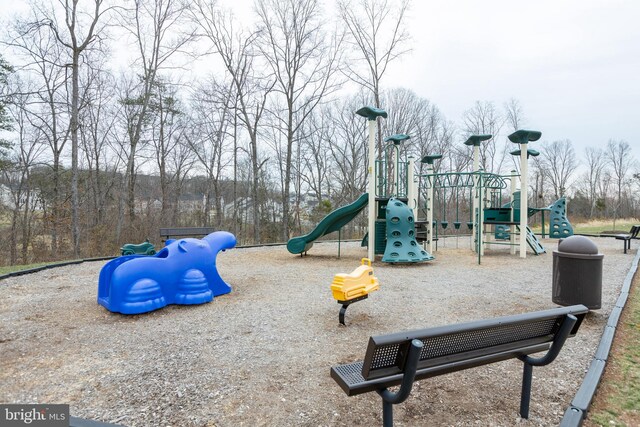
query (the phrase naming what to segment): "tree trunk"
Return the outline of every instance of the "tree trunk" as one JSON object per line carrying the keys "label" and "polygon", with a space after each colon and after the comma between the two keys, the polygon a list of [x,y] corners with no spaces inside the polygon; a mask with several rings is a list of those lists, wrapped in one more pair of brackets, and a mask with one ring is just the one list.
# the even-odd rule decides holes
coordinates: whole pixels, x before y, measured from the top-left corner
{"label": "tree trunk", "polygon": [[74,257],[80,259],[80,234],[78,209],[79,205],[78,186],[78,131],[79,125],[78,121],[79,109],[78,105],[79,101],[79,52],[74,49],[72,57],[72,93],[70,131],[71,135],[72,151],[71,192],[72,190],[72,234]]}
{"label": "tree trunk", "polygon": [[127,166],[127,173],[128,177],[127,188],[127,197],[128,219],[130,224],[133,224],[135,220],[135,158],[136,142],[132,141],[130,143],[130,153]]}
{"label": "tree trunk", "polygon": [[[24,265],[28,264],[28,249],[31,237],[31,219],[32,215],[30,206],[31,202],[31,192],[27,189],[25,197],[25,206],[22,223],[22,246],[21,250],[22,264]],[[27,176],[27,183],[29,179]]]}
{"label": "tree trunk", "polygon": [[10,265],[15,265],[17,261],[17,227],[19,207],[17,203],[12,210],[11,226],[10,233]]}
{"label": "tree trunk", "polygon": [[58,228],[57,223],[61,215],[60,209],[59,170],[59,157],[57,153],[54,153],[53,166],[53,200],[51,224],[51,255],[55,260],[58,255]]}
{"label": "tree trunk", "polygon": [[[234,148],[233,155],[233,224],[234,236],[238,237],[238,206],[237,199],[238,201],[237,184],[237,149],[238,151],[237,142],[237,110],[234,110],[234,120],[233,143]],[[237,95],[236,97],[236,109],[237,107]]]}
{"label": "tree trunk", "polygon": [[291,176],[291,165],[293,142],[293,106],[291,101],[289,101],[289,107],[287,127],[287,145],[284,184],[282,204],[282,237],[284,242],[288,241],[289,237],[289,221],[290,203],[289,199]]}
{"label": "tree trunk", "polygon": [[254,242],[256,244],[260,244],[260,227],[259,204],[259,166],[257,156],[257,137],[255,133],[251,134],[252,170],[253,174],[252,179],[252,189],[251,191],[253,207]]}

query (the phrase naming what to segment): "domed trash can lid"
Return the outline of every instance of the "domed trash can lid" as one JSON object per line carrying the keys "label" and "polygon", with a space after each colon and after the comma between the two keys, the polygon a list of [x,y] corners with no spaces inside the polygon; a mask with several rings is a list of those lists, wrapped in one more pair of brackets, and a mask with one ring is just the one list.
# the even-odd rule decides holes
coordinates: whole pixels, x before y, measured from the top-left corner
{"label": "domed trash can lid", "polygon": [[557,252],[561,253],[564,256],[569,256],[573,255],[577,258],[602,258],[603,254],[598,254],[598,248],[594,242],[585,236],[574,235],[563,239],[559,243]]}

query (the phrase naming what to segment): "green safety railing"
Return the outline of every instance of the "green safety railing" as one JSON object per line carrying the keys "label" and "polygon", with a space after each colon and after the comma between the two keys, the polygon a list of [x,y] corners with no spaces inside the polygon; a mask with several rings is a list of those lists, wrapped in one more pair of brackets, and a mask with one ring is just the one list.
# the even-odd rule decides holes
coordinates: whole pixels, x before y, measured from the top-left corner
{"label": "green safety railing", "polygon": [[408,191],[408,171],[409,163],[402,161],[398,163],[398,186],[396,192],[394,182],[391,178],[393,172],[395,178],[395,171],[392,171],[387,161],[383,160],[376,160],[375,167],[375,177],[377,178],[376,195],[378,197],[407,197]]}
{"label": "green safety railing", "polygon": [[469,188],[474,186],[474,180],[480,177],[482,187],[486,189],[499,190],[507,189],[508,184],[504,176],[481,171],[479,172],[454,172],[427,174],[418,174],[417,177],[425,179],[426,184],[426,188],[444,188],[465,187]]}

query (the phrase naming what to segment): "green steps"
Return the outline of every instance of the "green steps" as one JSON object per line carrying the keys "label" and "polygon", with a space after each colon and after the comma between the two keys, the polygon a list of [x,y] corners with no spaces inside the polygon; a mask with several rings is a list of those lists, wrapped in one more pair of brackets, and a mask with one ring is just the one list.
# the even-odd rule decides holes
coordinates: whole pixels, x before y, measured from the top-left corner
{"label": "green steps", "polygon": [[[526,225],[526,240],[530,248],[533,250],[536,255],[539,255],[546,252],[545,248],[543,247],[541,243],[531,229]],[[519,226],[515,226],[519,230]]]}

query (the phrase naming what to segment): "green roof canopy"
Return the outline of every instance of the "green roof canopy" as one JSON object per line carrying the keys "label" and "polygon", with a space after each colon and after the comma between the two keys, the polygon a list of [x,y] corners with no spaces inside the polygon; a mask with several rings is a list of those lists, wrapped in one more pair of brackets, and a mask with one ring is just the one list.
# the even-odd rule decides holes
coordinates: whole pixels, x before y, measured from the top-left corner
{"label": "green roof canopy", "polygon": [[384,139],[385,142],[392,141],[395,145],[399,145],[400,144],[404,141],[410,139],[410,136],[405,134],[395,134]]}
{"label": "green roof canopy", "polygon": [[518,130],[508,136],[509,140],[515,143],[521,144],[525,144],[531,141],[537,141],[541,136],[541,131],[522,130]]}
{"label": "green roof canopy", "polygon": [[[528,159],[531,155],[533,157],[537,157],[540,153],[540,152],[534,149],[527,149],[527,157]],[[521,150],[519,149],[517,150],[512,151],[509,153],[515,156],[520,156],[521,154]]]}
{"label": "green roof canopy", "polygon": [[377,108],[369,106],[365,106],[356,111],[356,114],[366,118],[371,121],[375,121],[377,117],[387,118],[387,112],[382,109]]}
{"label": "green roof canopy", "polygon": [[432,155],[428,155],[424,156],[421,160],[422,163],[427,163],[425,164],[433,165],[435,160],[442,158],[442,155],[440,154],[436,154]]}
{"label": "green roof canopy", "polygon": [[472,146],[479,146],[482,141],[484,141],[488,140],[492,138],[492,135],[488,134],[484,134],[480,135],[471,135],[468,139],[468,140],[464,142],[465,145]]}

